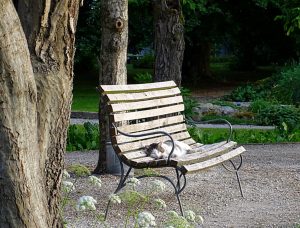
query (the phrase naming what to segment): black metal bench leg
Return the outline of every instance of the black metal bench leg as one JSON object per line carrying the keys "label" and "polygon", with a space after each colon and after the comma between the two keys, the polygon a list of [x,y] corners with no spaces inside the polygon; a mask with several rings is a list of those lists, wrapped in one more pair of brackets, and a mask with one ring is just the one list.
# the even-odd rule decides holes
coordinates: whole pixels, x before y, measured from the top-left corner
{"label": "black metal bench leg", "polygon": [[238,166],[236,166],[232,160],[229,160],[229,161],[233,167],[233,170],[229,168],[223,163],[222,164],[225,169],[231,172],[234,172],[236,175],[237,179],[240,192],[241,195],[244,199],[244,195],[242,189],[241,183],[238,172],[241,167],[243,162],[242,155],[238,156],[240,157],[240,162]]}
{"label": "black metal bench leg", "polygon": [[[119,183],[116,190],[114,191],[114,195],[115,194],[121,190],[125,185],[126,184],[124,184],[129,175],[132,168],[132,167],[129,168],[125,176],[124,175],[124,167],[122,162],[120,161],[121,170],[121,174]],[[110,200],[109,200],[106,207],[105,215],[104,219],[105,221],[107,217],[110,204]]]}

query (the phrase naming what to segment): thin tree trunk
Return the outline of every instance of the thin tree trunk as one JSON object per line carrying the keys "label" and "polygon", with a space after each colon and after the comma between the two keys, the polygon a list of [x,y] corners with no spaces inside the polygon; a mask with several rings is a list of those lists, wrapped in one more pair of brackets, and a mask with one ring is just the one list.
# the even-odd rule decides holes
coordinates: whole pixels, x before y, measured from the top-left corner
{"label": "thin tree trunk", "polygon": [[184,59],[188,61],[184,63],[184,73],[189,76],[185,79],[185,81],[193,84],[194,85],[199,85],[202,81],[212,80],[212,73],[210,67],[210,62],[211,46],[210,42],[206,42],[204,41],[202,42],[196,46],[191,47],[187,50],[186,55],[189,57]]}
{"label": "thin tree trunk", "polygon": [[183,27],[184,20],[182,15],[182,11],[180,3],[180,0],[154,0],[155,28],[155,66],[154,81],[159,81],[174,80],[179,87],[181,84],[181,71],[185,45],[184,40],[184,25]]}
{"label": "thin tree trunk", "polygon": [[[127,55],[128,33],[128,0],[112,0],[110,1],[102,1],[101,10],[102,26],[101,24],[102,29],[100,61],[100,67],[99,84],[127,84],[127,72],[126,67]],[[100,101],[99,110],[100,142],[99,158],[97,166],[94,172],[97,173],[101,173],[106,172],[106,142],[109,140],[108,135],[108,121],[105,117],[105,103]]]}
{"label": "thin tree trunk", "polygon": [[[15,72],[17,68],[30,68],[34,70],[31,78],[23,73],[21,80],[11,80],[16,76],[12,73],[8,76],[1,75],[1,80],[7,80],[6,89],[2,92],[6,94],[17,87],[25,91],[10,94],[15,100],[25,96],[34,97],[33,105],[35,109],[28,115],[19,114],[21,109],[30,109],[25,102],[18,102],[5,104],[4,112],[1,112],[1,132],[6,130],[6,120],[12,125],[8,128],[13,130],[17,126],[28,130],[30,136],[17,129],[15,134],[2,139],[6,143],[17,142],[25,136],[29,148],[16,144],[11,148],[5,147],[1,152],[1,161],[7,165],[3,168],[7,174],[6,182],[16,183],[9,189],[5,186],[5,192],[11,192],[12,201],[21,196],[20,204],[24,204],[22,208],[18,206],[14,210],[4,207],[9,212],[0,214],[0,222],[4,222],[4,227],[10,227],[10,221],[15,221],[19,226],[11,225],[11,227],[63,227],[59,209],[61,180],[64,154],[66,143],[67,129],[69,121],[72,93],[74,46],[74,36],[80,0],[65,0],[57,2],[53,0],[36,1],[32,0],[17,1],[17,10],[26,36],[31,59],[31,63],[20,55],[20,66],[9,65],[11,72]],[[10,172],[15,172],[12,168],[12,164],[7,162],[18,158],[20,160],[19,175],[9,176]],[[24,203],[27,195],[38,198],[32,205],[33,209]],[[11,20],[11,16],[2,12],[1,19],[4,23]],[[26,48],[23,43],[13,43],[18,50]],[[21,84],[22,80],[31,84],[36,89],[32,92],[26,84]],[[4,196],[0,200],[1,208],[8,203]],[[20,25],[18,18],[11,26],[11,30]],[[8,111],[13,107],[18,115],[11,115]],[[3,5],[12,7],[11,1],[5,0]],[[12,41],[16,41],[10,38],[13,34],[7,32],[6,36]],[[26,175],[27,170],[32,176],[33,182]],[[19,38],[26,42],[24,35]],[[9,56],[10,60],[15,61],[13,56]],[[7,67],[5,63],[0,72]],[[0,185],[0,193],[4,187]],[[22,151],[22,157],[18,151]],[[0,62],[5,60],[0,58]],[[15,55],[20,54],[16,51]],[[24,188],[20,190],[20,186]]]}

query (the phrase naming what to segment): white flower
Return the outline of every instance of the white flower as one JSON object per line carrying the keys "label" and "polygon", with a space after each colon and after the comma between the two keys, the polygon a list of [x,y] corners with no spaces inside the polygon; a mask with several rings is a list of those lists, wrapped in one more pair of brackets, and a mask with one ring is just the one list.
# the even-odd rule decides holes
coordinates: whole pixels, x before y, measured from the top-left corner
{"label": "white flower", "polygon": [[162,209],[166,208],[166,204],[165,201],[164,201],[161,199],[155,199],[154,201],[156,206],[158,209]]}
{"label": "white flower", "polygon": [[77,203],[76,208],[78,211],[89,210],[96,210],[95,203],[97,203],[97,202],[93,197],[89,196],[83,196],[79,198]]}
{"label": "white flower", "polygon": [[109,196],[109,200],[114,204],[118,204],[116,203],[120,204],[121,203],[121,199],[118,195],[114,194],[110,194]]}
{"label": "white flower", "polygon": [[72,192],[75,188],[73,183],[69,181],[63,181],[62,184],[62,188],[64,192],[68,193]]}
{"label": "white flower", "polygon": [[148,228],[151,227],[156,226],[155,217],[149,212],[145,212],[147,211],[143,212],[142,212],[138,214],[137,223],[138,223],[138,227],[144,228]]}
{"label": "white flower", "polygon": [[197,215],[196,218],[196,222],[199,224],[203,224],[204,222],[204,220],[202,216],[201,215]]}
{"label": "white flower", "polygon": [[166,186],[162,181],[158,180],[153,180],[151,183],[151,187],[153,192],[157,193],[158,192],[163,192],[165,190]]}
{"label": "white flower", "polygon": [[187,220],[187,221],[191,222],[195,222],[196,215],[195,212],[194,212],[191,210],[187,210],[186,212],[185,210],[184,216]]}
{"label": "white flower", "polygon": [[68,171],[64,169],[63,172],[63,178],[65,179],[70,178],[70,174],[67,172]]}
{"label": "white flower", "polygon": [[102,184],[102,181],[98,178],[95,176],[89,176],[88,181],[92,184],[100,188]]}
{"label": "white flower", "polygon": [[132,177],[134,178],[130,178],[127,183],[128,185],[133,187],[134,188],[138,185],[140,184],[140,180],[136,178]]}
{"label": "white flower", "polygon": [[180,216],[176,213],[178,212],[173,211],[167,211],[167,215],[172,218],[173,217],[177,217]]}
{"label": "white flower", "polygon": [[168,226],[164,226],[164,228],[175,228],[175,227],[171,225],[166,225]]}

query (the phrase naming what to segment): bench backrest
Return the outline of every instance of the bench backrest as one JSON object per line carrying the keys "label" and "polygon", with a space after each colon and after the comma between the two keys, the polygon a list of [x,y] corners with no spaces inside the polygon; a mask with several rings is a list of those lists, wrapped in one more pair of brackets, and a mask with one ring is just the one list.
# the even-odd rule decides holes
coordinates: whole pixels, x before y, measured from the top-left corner
{"label": "bench backrest", "polygon": [[165,136],[147,136],[140,138],[133,138],[117,134],[117,133],[111,124],[117,126],[119,130],[129,133],[138,133],[140,134],[160,130],[168,132],[176,140],[183,141],[188,144],[194,144],[195,142],[191,138],[187,130],[183,113],[184,109],[183,99],[179,89],[173,81],[169,81],[163,82],[145,84],[123,85],[104,85],[100,86],[100,89],[104,102],[108,105],[106,106],[109,117],[110,125],[110,134],[112,143],[117,153],[124,153],[141,149],[152,143],[156,143],[169,139]]}

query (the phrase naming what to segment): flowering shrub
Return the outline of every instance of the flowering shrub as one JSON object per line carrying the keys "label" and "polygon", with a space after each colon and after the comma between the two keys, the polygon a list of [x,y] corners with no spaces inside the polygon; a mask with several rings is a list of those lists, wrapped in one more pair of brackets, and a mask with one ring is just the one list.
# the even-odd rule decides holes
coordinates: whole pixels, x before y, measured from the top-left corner
{"label": "flowering shrub", "polygon": [[[161,227],[178,228],[188,228],[198,226],[199,224],[203,224],[203,219],[201,216],[190,210],[185,211],[184,217],[179,215],[174,211],[168,211],[164,213],[160,212],[160,216],[165,214],[164,220],[161,224],[157,222],[155,216],[150,212],[145,209],[148,204],[153,205],[160,210],[165,210],[167,207],[166,202],[156,196],[156,195],[166,190],[166,185],[161,180],[154,180],[150,181],[145,192],[135,190],[140,184],[140,180],[134,177],[128,179],[126,186],[122,192],[118,194],[110,194],[108,198],[112,204],[120,204],[126,206],[127,212],[124,220],[126,228],[132,221],[134,227],[144,228],[148,228],[157,226]],[[94,221],[100,223],[106,227],[111,227],[107,221],[104,221],[104,214],[97,212],[96,203],[97,205],[97,200],[91,196],[80,196],[75,206],[76,211],[90,211],[94,217]],[[70,193],[75,190],[76,178],[73,185],[72,181],[63,180],[62,189],[64,196],[62,204],[62,217],[63,215],[63,209],[71,200]],[[97,187],[98,188],[102,186],[102,182],[97,176],[88,176],[88,182]],[[80,172],[77,172],[72,169],[73,173],[79,175],[76,177],[87,177],[87,173],[85,168],[80,167]],[[67,171],[63,171],[63,178],[66,179],[71,178]]]}
{"label": "flowering shrub", "polygon": [[68,181],[63,181],[62,184],[62,188],[63,192],[68,193],[72,192],[75,188],[72,182]]}
{"label": "flowering shrub", "polygon": [[89,180],[90,183],[100,188],[102,185],[102,183],[100,179],[95,176],[89,176],[88,180]]}
{"label": "flowering shrub", "polygon": [[142,212],[138,214],[137,221],[138,227],[145,228],[156,226],[155,218],[150,212],[144,211],[146,212]]}
{"label": "flowering shrub", "polygon": [[78,199],[78,202],[76,206],[77,211],[92,210],[96,210],[96,206],[95,205],[97,202],[93,197],[89,196],[83,196]]}

